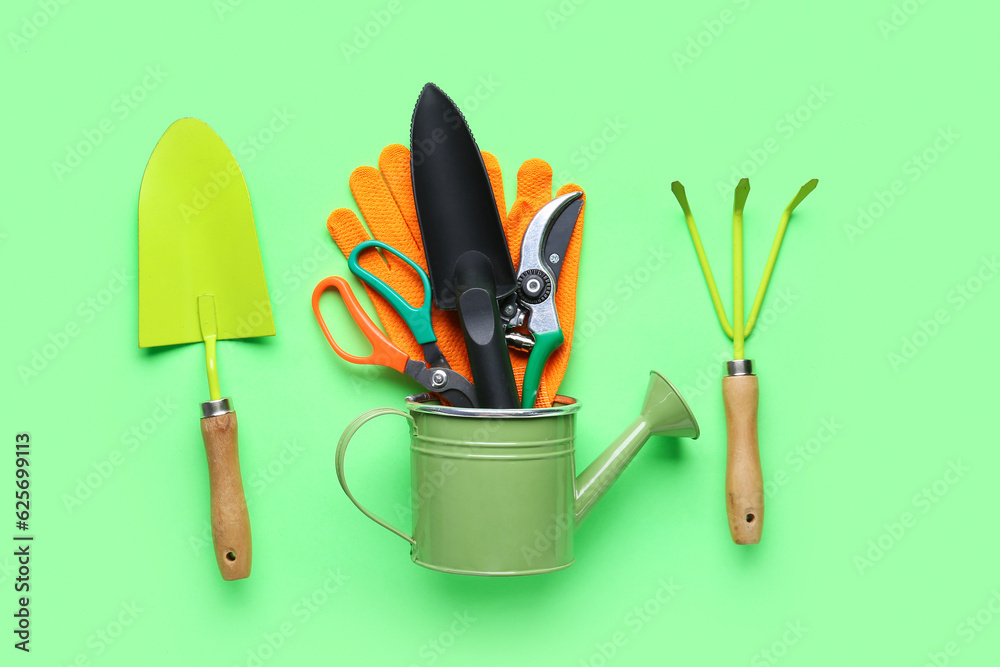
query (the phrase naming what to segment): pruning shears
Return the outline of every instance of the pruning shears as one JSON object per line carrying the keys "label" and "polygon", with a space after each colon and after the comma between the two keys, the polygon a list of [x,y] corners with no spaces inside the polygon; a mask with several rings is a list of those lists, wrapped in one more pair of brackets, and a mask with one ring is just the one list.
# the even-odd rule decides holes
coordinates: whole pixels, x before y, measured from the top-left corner
{"label": "pruning shears", "polygon": [[555,198],[543,206],[531,220],[523,236],[514,298],[501,306],[501,314],[505,321],[508,346],[530,351],[522,387],[522,408],[534,408],[543,370],[549,357],[564,341],[555,303],[556,290],[566,251],[583,203],[583,192],[575,191]]}

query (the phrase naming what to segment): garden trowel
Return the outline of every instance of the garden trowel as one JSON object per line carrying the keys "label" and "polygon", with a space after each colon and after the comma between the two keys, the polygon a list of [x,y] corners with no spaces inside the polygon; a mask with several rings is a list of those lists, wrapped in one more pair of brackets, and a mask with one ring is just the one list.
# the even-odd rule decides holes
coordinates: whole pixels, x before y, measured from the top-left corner
{"label": "garden trowel", "polygon": [[442,310],[458,310],[480,407],[514,409],[520,406],[498,301],[512,294],[518,286],[508,246],[486,167],[470,130],[457,106],[438,86],[428,83],[422,90],[413,114],[411,125],[411,173],[415,204],[435,305]]}
{"label": "garden trowel", "polygon": [[236,416],[229,398],[221,397],[216,364],[216,341],[221,340],[275,335],[274,327],[247,187],[237,162],[222,140],[204,122],[186,117],[171,124],[154,149],[143,176],[139,200],[139,344],[142,348],[200,342],[205,344],[210,400],[201,404],[201,429],[208,459],[211,496],[211,517],[215,555],[224,580],[249,577],[252,559],[250,526],[239,466]]}

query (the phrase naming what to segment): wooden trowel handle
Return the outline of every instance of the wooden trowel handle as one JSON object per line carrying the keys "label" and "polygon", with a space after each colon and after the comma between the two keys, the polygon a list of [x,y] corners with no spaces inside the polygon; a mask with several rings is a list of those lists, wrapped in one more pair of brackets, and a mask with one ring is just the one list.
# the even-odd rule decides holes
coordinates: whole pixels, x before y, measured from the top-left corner
{"label": "wooden trowel handle", "polygon": [[246,578],[250,574],[252,559],[251,536],[249,519],[239,465],[236,415],[233,411],[201,419],[201,429],[208,459],[211,499],[211,514],[214,549],[219,568],[223,578],[228,581]]}
{"label": "wooden trowel handle", "polygon": [[741,545],[757,544],[762,534],[764,515],[764,503],[763,484],[757,433],[758,393],[758,380],[756,375],[732,375],[723,378],[723,395],[727,428],[727,450],[726,495],[728,519],[731,535],[734,542]]}

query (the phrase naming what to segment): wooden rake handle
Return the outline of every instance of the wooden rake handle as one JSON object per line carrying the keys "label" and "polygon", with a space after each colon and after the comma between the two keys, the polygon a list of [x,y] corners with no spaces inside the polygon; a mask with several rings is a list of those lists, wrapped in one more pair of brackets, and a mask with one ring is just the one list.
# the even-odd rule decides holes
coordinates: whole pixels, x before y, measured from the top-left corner
{"label": "wooden rake handle", "polygon": [[756,375],[731,375],[723,378],[722,387],[727,427],[726,503],[730,532],[734,542],[741,545],[757,544],[761,539],[764,517],[764,493],[757,432],[758,394],[758,380]]}

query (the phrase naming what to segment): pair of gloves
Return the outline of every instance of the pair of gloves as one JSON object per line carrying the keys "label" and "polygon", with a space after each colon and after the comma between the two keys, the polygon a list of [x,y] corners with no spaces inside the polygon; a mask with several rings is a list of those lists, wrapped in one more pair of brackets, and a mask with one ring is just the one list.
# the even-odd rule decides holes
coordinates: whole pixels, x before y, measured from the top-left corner
{"label": "pair of gloves", "polygon": [[[332,212],[327,221],[328,231],[346,258],[360,242],[374,238],[390,245],[427,271],[427,266],[414,201],[410,169],[410,152],[405,146],[394,144],[386,147],[379,156],[378,167],[362,166],[354,170],[350,178],[350,188],[368,229],[351,209],[339,208]],[[541,159],[528,160],[518,169],[516,198],[508,213],[499,163],[493,155],[484,151],[482,155],[492,187],[514,267],[519,265],[522,236],[535,213],[552,198],[552,168]],[[575,300],[583,226],[584,207],[582,207],[559,274],[555,302],[565,341],[550,357],[543,372],[535,407],[551,407],[566,369],[572,345],[575,314]],[[412,305],[419,306],[424,297],[421,280],[410,267],[390,254],[370,251],[361,254],[358,263],[395,290]],[[444,311],[432,306],[432,321],[440,349],[453,369],[471,380],[472,376],[457,311]],[[422,350],[406,324],[387,301],[365,285],[386,334],[395,346],[414,359],[423,359]],[[520,392],[529,353],[511,349],[511,362]],[[566,184],[559,189],[556,196],[583,189],[574,184]]]}

